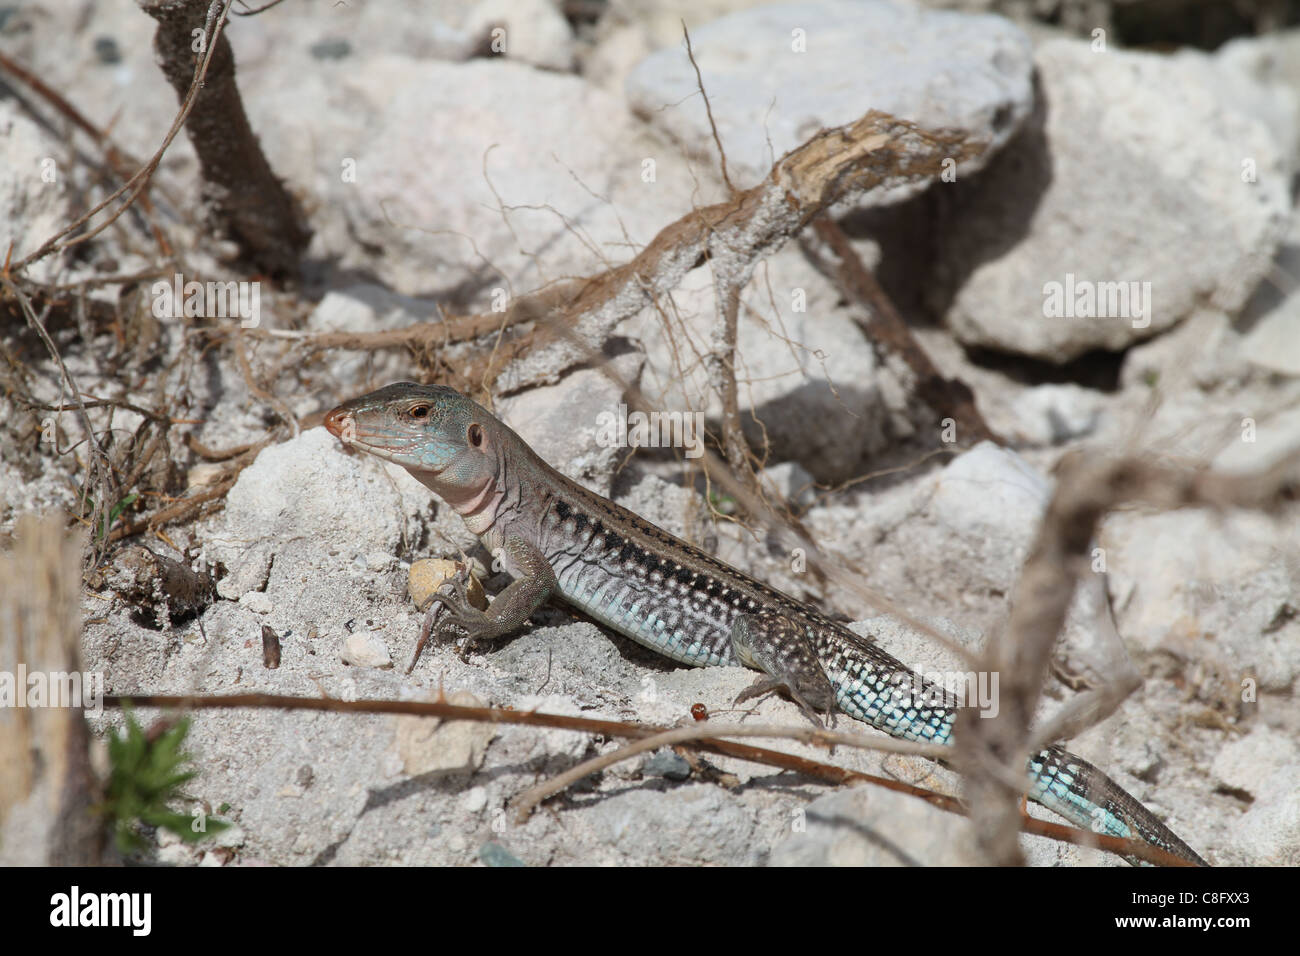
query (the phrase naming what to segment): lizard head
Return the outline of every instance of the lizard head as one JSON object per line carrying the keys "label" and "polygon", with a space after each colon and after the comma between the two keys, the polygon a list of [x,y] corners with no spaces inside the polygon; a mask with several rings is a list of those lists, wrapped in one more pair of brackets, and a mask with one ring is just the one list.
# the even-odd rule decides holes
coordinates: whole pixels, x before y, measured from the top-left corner
{"label": "lizard head", "polygon": [[336,407],[325,416],[324,427],[344,443],[400,465],[463,514],[477,513],[494,493],[499,465],[499,444],[503,434],[502,426],[488,411],[450,387],[403,382],[389,385]]}

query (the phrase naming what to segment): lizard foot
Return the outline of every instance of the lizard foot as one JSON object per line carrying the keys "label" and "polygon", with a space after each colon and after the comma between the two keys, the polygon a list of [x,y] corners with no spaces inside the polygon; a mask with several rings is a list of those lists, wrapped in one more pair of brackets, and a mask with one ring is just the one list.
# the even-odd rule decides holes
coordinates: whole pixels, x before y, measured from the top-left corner
{"label": "lizard foot", "polygon": [[[784,689],[799,707],[804,716],[820,729],[826,725],[823,721],[822,714],[782,678],[770,676],[759,677],[753,684],[739,693],[732,703],[738,705],[745,701],[766,696]],[[834,725],[834,710],[828,712],[829,722]]]}
{"label": "lizard foot", "polygon": [[432,639],[437,644],[454,643],[462,660],[466,660],[477,641],[493,628],[487,615],[470,603],[467,589],[468,571],[461,571],[438,588],[427,607],[417,643],[406,673],[410,674],[427,643]]}
{"label": "lizard foot", "polygon": [[732,646],[740,662],[760,670],[766,674],[738,696],[737,702],[761,696],[784,689],[811,721],[820,728],[824,725],[821,715],[825,714],[833,725],[836,702],[835,692],[818,659],[809,637],[798,623],[781,614],[741,615],[733,624],[731,635]]}

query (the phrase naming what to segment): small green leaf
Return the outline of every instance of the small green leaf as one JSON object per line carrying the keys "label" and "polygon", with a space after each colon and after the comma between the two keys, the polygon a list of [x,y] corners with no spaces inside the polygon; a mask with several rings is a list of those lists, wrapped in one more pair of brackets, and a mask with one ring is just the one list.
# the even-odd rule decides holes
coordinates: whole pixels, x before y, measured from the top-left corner
{"label": "small green leaf", "polygon": [[96,533],[96,541],[102,540],[108,533],[126,509],[132,505],[139,497],[137,493],[131,493],[120,500],[113,506],[105,517],[103,528]]}
{"label": "small green leaf", "polygon": [[737,500],[731,495],[715,491],[710,491],[709,498],[714,510],[723,515],[730,515],[735,513],[737,509]]}

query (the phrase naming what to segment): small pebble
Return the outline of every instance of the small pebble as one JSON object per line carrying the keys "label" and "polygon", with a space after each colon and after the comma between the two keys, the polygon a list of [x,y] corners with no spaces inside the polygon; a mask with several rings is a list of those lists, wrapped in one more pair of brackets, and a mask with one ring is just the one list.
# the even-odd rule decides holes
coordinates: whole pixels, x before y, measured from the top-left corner
{"label": "small pebble", "polygon": [[343,663],[358,666],[377,668],[387,668],[392,666],[392,660],[385,642],[373,632],[360,631],[349,635],[342,644],[341,657]]}
{"label": "small pebble", "polygon": [[643,766],[643,774],[647,776],[659,776],[667,779],[681,781],[689,778],[691,771],[690,763],[674,751],[664,750],[656,753],[646,760]]}
{"label": "small pebble", "polygon": [[346,39],[338,38],[321,40],[308,48],[312,56],[319,60],[337,60],[345,58],[351,53],[351,45]]}
{"label": "small pebble", "polygon": [[106,65],[114,65],[120,63],[122,59],[120,49],[115,39],[110,36],[99,36],[94,41],[93,47],[96,56],[100,62]]}
{"label": "small pebble", "polygon": [[521,867],[526,865],[522,861],[499,844],[494,842],[489,842],[482,846],[479,854],[480,858],[485,865],[495,867]]}
{"label": "small pebble", "polygon": [[[459,562],[448,559],[423,559],[412,563],[408,577],[408,593],[418,609],[425,610],[438,589],[444,582],[453,578],[465,566]],[[477,578],[472,573],[467,588],[467,595],[471,604],[481,610],[486,610],[488,605],[485,593]]]}

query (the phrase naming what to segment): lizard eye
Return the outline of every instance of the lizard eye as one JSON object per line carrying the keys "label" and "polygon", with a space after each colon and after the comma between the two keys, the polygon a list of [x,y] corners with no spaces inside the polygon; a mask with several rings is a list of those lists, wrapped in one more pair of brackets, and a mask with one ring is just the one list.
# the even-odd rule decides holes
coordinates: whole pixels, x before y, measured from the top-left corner
{"label": "lizard eye", "polygon": [[483,431],[481,426],[477,423],[471,423],[468,428],[467,433],[467,438],[471,446],[477,448],[481,446],[483,441]]}
{"label": "lizard eye", "polygon": [[430,406],[426,405],[415,405],[409,409],[408,414],[412,419],[422,420],[428,417],[430,410]]}

